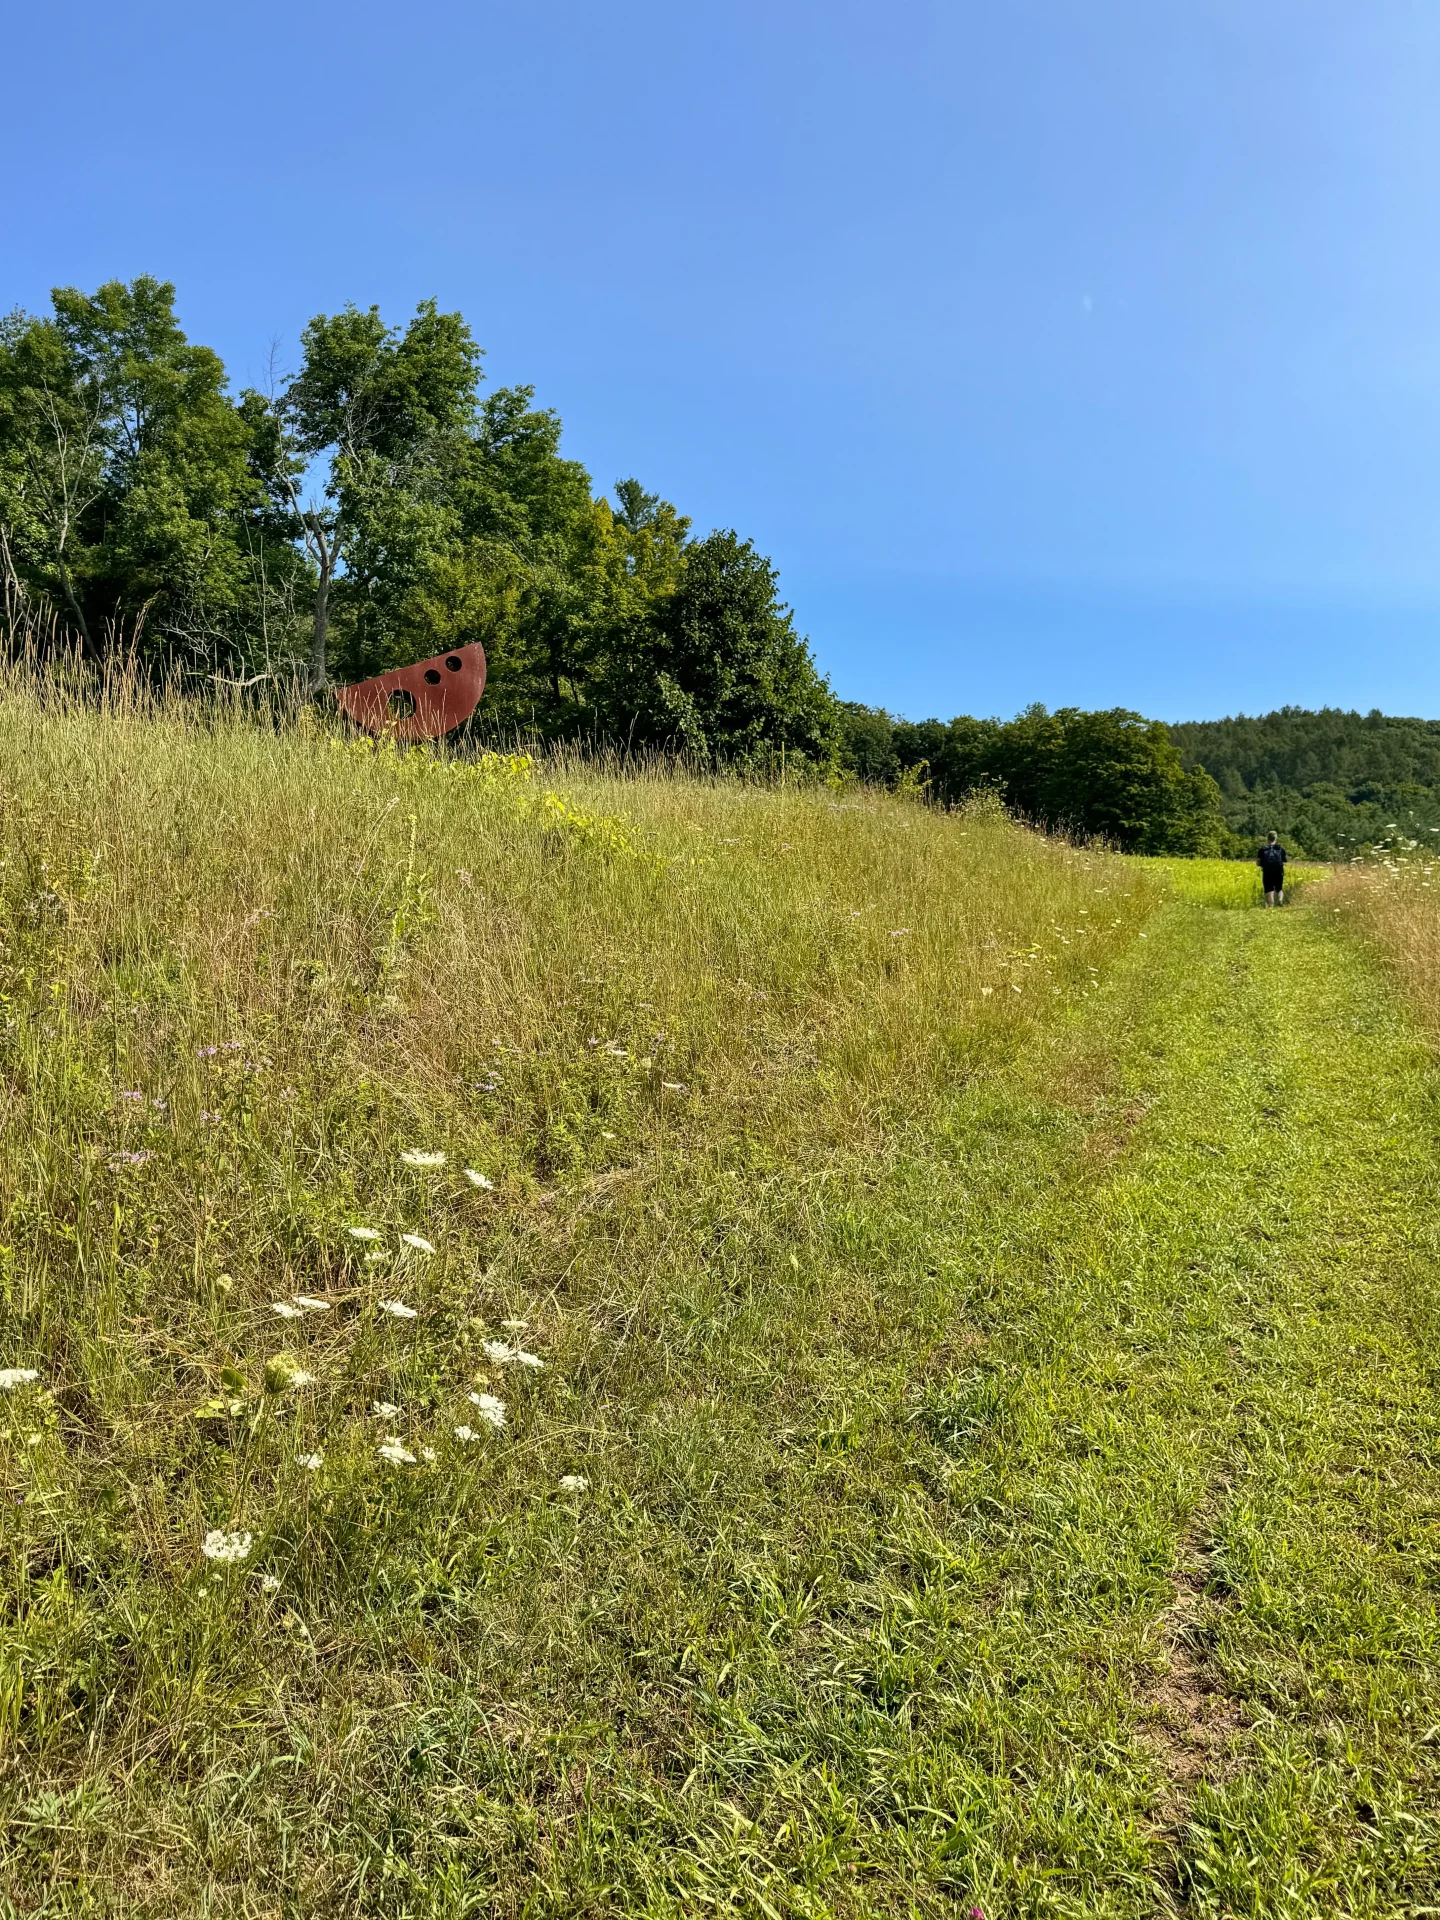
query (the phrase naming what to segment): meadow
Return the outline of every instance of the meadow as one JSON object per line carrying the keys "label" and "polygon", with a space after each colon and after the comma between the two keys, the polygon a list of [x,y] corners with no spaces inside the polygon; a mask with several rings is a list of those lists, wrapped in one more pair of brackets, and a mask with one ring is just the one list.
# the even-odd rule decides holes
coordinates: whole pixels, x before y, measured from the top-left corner
{"label": "meadow", "polygon": [[1440,1880],[1436,1501],[1435,1064],[1341,875],[1285,915],[1235,912],[1237,879],[1047,841],[985,806],[948,814],[882,795],[387,751],[328,732],[121,698],[100,709],[14,684],[0,699],[0,1479],[0,1911],[17,1914],[854,1916],[1427,1913]]}

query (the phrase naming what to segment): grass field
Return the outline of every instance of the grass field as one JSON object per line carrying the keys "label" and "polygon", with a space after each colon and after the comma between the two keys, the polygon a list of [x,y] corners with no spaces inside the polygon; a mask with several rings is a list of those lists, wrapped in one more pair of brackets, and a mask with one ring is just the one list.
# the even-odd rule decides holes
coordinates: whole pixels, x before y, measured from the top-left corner
{"label": "grass field", "polygon": [[14,1914],[415,1915],[1419,1915],[1440,1906],[1435,1065],[1387,975],[1322,886],[1286,914],[1228,912],[1228,877],[1075,851],[980,813],[949,817],[883,799],[437,761],[172,714],[87,714],[13,693],[2,702],[0,1367],[35,1373],[0,1391],[6,1522],[0,1566],[0,1884]]}

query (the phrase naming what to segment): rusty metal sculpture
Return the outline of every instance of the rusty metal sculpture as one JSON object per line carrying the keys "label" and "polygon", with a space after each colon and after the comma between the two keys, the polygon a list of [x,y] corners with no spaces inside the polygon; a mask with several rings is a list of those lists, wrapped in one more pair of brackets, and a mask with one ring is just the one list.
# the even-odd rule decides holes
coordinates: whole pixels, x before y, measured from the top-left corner
{"label": "rusty metal sculpture", "polygon": [[372,733],[408,743],[438,738],[456,728],[475,711],[486,683],[486,658],[478,641],[336,690],[337,703],[354,723]]}

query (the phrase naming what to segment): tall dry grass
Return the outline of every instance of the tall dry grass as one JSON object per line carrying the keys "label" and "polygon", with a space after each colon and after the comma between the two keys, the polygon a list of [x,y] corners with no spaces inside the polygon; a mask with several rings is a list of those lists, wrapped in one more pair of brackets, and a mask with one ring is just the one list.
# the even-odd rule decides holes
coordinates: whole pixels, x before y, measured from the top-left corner
{"label": "tall dry grass", "polygon": [[1427,1026],[1440,1033],[1440,875],[1440,858],[1435,847],[1403,836],[1377,847],[1374,858],[1338,867],[1316,898],[1337,924],[1364,942],[1386,967]]}

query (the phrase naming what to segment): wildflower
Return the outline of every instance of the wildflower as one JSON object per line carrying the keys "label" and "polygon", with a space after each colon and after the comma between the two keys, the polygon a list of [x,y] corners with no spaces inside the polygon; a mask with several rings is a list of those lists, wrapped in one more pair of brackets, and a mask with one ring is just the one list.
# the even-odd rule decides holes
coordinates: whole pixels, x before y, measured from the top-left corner
{"label": "wildflower", "polygon": [[222,1117],[219,1113],[206,1110],[200,1110],[198,1117],[201,1122],[208,1123],[214,1123],[219,1121]]}
{"label": "wildflower", "polygon": [[375,1399],[372,1403],[372,1414],[384,1418],[393,1418],[399,1411],[397,1405]]}
{"label": "wildflower", "polygon": [[271,1303],[271,1311],[284,1320],[297,1320],[303,1318],[303,1309],[288,1302],[280,1301]]}
{"label": "wildflower", "polygon": [[455,1438],[462,1443],[474,1442],[479,1436],[470,1426],[461,1424],[454,1427],[453,1432]]}
{"label": "wildflower", "polygon": [[990,996],[994,990],[992,986],[983,986],[981,989],[982,996]]}
{"label": "wildflower", "polygon": [[433,1255],[436,1251],[435,1246],[422,1236],[412,1233],[405,1233],[400,1236],[403,1243],[412,1248],[428,1255]]}
{"label": "wildflower", "polygon": [[432,1168],[444,1166],[448,1156],[442,1151],[430,1152],[412,1149],[401,1151],[400,1158],[404,1164],[418,1168]]}
{"label": "wildflower", "polygon": [[282,1352],[271,1357],[265,1364],[263,1377],[266,1391],[273,1394],[280,1394],[315,1384],[315,1376],[299,1366],[293,1355]]}
{"label": "wildflower", "polygon": [[527,1329],[528,1323],[525,1319],[504,1319],[501,1323],[506,1330],[513,1331],[521,1331]]}
{"label": "wildflower", "polygon": [[261,1577],[261,1585],[263,1590],[268,1593],[274,1593],[279,1591],[282,1583],[277,1576],[267,1573]]}
{"label": "wildflower", "polygon": [[145,1164],[152,1156],[148,1150],[138,1150],[136,1151],[121,1151],[112,1156],[108,1164],[112,1170],[117,1170],[123,1165],[137,1166]]}
{"label": "wildflower", "polygon": [[662,1088],[665,1090],[680,1093],[685,1093],[689,1091],[688,1087],[685,1083],[681,1083],[669,1081],[662,1081]]}
{"label": "wildflower", "polygon": [[398,1300],[387,1300],[381,1299],[377,1304],[380,1310],[390,1316],[402,1319],[412,1319],[417,1317],[417,1310]]}
{"label": "wildflower", "polygon": [[138,1102],[142,1102],[144,1098],[143,1091],[136,1089],[120,1091],[118,1097],[123,1100]]}
{"label": "wildflower", "polygon": [[589,1484],[588,1480],[585,1476],[577,1474],[568,1474],[561,1477],[558,1484],[561,1490],[568,1492],[582,1493],[588,1490]]}
{"label": "wildflower", "polygon": [[228,1563],[236,1562],[247,1557],[251,1549],[253,1536],[250,1532],[229,1532],[219,1529],[209,1531],[202,1544],[202,1552],[205,1557],[213,1561]]}
{"label": "wildflower", "polygon": [[424,1446],[420,1451],[422,1459],[427,1463],[433,1464],[436,1458],[436,1453],[434,1447]]}
{"label": "wildflower", "polygon": [[0,1391],[10,1391],[19,1386],[32,1383],[39,1378],[38,1370],[31,1368],[16,1368],[0,1369]]}
{"label": "wildflower", "polygon": [[488,1393],[472,1391],[467,1397],[477,1410],[478,1416],[497,1430],[506,1425],[507,1411],[505,1403],[497,1396]]}
{"label": "wildflower", "polygon": [[298,1463],[305,1471],[316,1472],[324,1465],[324,1453],[319,1451],[298,1456]]}
{"label": "wildflower", "polygon": [[889,937],[894,938],[901,937],[910,933],[910,928],[901,928],[890,930]]}
{"label": "wildflower", "polygon": [[398,1437],[390,1436],[377,1450],[380,1458],[394,1465],[417,1464],[416,1456],[406,1449]]}
{"label": "wildflower", "polygon": [[517,1363],[535,1370],[542,1370],[545,1363],[534,1354],[500,1341],[485,1341],[482,1346],[486,1354],[494,1363],[503,1365]]}
{"label": "wildflower", "polygon": [[217,1045],[209,1045],[195,1048],[196,1058],[205,1058],[212,1057],[218,1053],[219,1049]]}
{"label": "wildflower", "polygon": [[331,1311],[332,1302],[318,1297],[297,1295],[292,1297],[293,1304],[304,1311],[313,1312]]}
{"label": "wildflower", "polygon": [[366,1226],[348,1226],[345,1230],[351,1237],[359,1241],[368,1242],[378,1241],[382,1237],[380,1231],[372,1227]]}
{"label": "wildflower", "polygon": [[464,1171],[467,1179],[475,1188],[485,1190],[493,1190],[494,1182],[484,1174],[472,1168],[467,1167]]}

